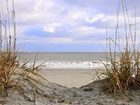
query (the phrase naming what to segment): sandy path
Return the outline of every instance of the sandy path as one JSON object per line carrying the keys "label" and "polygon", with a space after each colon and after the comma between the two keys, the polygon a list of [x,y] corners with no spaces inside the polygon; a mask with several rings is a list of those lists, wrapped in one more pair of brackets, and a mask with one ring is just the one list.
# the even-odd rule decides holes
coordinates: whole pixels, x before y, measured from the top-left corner
{"label": "sandy path", "polygon": [[50,81],[56,83],[70,88],[73,87],[79,87],[83,85],[85,85],[91,82],[96,78],[98,77],[95,77],[95,73],[94,71],[96,70],[43,70],[41,73],[42,75]]}

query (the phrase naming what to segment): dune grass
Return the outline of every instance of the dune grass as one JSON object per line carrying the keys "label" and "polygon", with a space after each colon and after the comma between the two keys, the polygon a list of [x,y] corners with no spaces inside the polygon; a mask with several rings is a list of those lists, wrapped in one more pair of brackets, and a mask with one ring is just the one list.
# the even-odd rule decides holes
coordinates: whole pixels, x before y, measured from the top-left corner
{"label": "dune grass", "polygon": [[8,89],[13,87],[17,85],[18,83],[16,80],[15,82],[13,76],[17,71],[18,70],[22,69],[19,78],[24,76],[28,75],[29,72],[36,73],[40,70],[40,66],[36,66],[36,65],[35,61],[32,67],[27,67],[25,66],[29,63],[27,62],[25,62],[25,63],[21,65],[21,63],[19,59],[18,58],[19,56],[17,52],[17,44],[16,27],[15,8],[14,4],[14,0],[2,0],[4,1],[0,4],[2,8],[1,7],[0,14],[0,92],[2,96],[3,94],[3,92],[6,96],[8,95],[7,91]]}
{"label": "dune grass", "polygon": [[[124,19],[124,23],[125,39],[123,39],[123,43],[120,43],[120,39],[118,39],[122,36],[119,33],[119,19],[120,9],[118,10],[117,15],[117,22],[115,34],[115,39],[108,38],[109,51],[110,53],[108,58],[107,56],[107,58],[111,64],[111,67],[107,67],[107,65],[105,65],[106,70],[105,74],[107,78],[106,77],[106,81],[104,84],[104,90],[109,92],[113,94],[115,96],[121,95],[124,96],[129,96],[129,91],[133,89],[140,89],[140,61],[139,63],[140,57],[140,53],[137,44],[136,39],[136,15],[135,18],[135,22],[134,24],[135,32],[132,32],[132,25],[130,22],[130,17],[129,17],[127,8],[125,0],[120,0],[120,6],[122,9]],[[123,44],[123,48],[119,47]],[[120,54],[118,57],[116,53],[118,53]],[[114,44],[113,47],[112,49],[112,44]]]}

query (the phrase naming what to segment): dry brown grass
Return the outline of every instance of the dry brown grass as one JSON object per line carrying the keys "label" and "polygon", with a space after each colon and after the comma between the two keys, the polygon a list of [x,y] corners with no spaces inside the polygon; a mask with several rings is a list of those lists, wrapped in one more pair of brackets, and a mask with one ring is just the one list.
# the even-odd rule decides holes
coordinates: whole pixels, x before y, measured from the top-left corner
{"label": "dry brown grass", "polygon": [[[140,75],[138,74],[140,74],[139,70],[140,72],[139,66],[140,68],[140,63],[135,61],[130,57],[134,56],[130,53],[130,51],[126,49],[125,52],[122,53],[120,59],[119,57],[119,61],[117,61],[113,59],[111,59],[111,63],[112,67],[111,68],[107,68],[106,66],[106,72],[105,74],[107,77],[106,81],[107,80],[105,84],[107,88],[107,92],[108,91],[115,95],[116,97],[117,93],[119,96],[120,94],[125,95],[123,94],[128,95],[129,90],[134,89],[140,89]],[[139,59],[139,55],[138,58],[136,59]]]}
{"label": "dry brown grass", "polygon": [[29,72],[36,73],[40,70],[40,66],[36,66],[35,61],[33,65],[33,66],[29,68],[30,67],[25,67],[28,62],[25,63],[21,65],[19,60],[18,57],[19,57],[17,53],[16,38],[16,28],[15,11],[14,0],[2,0],[4,1],[0,4],[2,7],[2,9],[0,11],[0,92],[1,94],[6,93],[5,95],[7,96],[8,95],[7,90],[12,87],[13,87],[19,83],[16,81],[14,81],[13,76],[17,71],[15,70],[23,69],[25,70],[21,70],[21,72],[19,78],[25,76],[26,74],[27,76]]}
{"label": "dry brown grass", "polygon": [[[107,91],[111,93],[115,96],[121,95],[124,96],[128,96],[131,89],[140,89],[140,61],[139,63],[140,57],[140,53],[136,45],[136,27],[133,35],[132,33],[132,29],[129,18],[126,4],[125,0],[120,0],[120,8],[122,5],[122,8],[124,19],[125,40],[125,42],[124,48],[121,49],[120,46],[120,39],[117,39],[120,37],[119,32],[119,14],[120,10],[118,11],[117,18],[117,22],[115,38],[114,40],[110,38],[109,43],[109,53],[110,51],[109,57],[108,57],[111,64],[111,68],[108,68],[107,65],[105,65],[106,69],[105,75],[107,76],[106,81],[104,84],[105,91]],[[112,44],[111,41],[114,42],[113,51],[111,45]],[[117,56],[116,53],[118,53],[119,51],[120,56]],[[136,26],[136,22],[135,20],[135,24]]]}

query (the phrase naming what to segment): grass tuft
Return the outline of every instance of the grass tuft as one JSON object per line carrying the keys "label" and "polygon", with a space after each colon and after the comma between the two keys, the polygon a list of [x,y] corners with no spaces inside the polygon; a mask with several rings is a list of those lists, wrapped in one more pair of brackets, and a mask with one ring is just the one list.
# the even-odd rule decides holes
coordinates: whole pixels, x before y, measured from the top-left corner
{"label": "grass tuft", "polygon": [[16,21],[15,17],[16,17],[15,11],[14,0],[3,0],[0,5],[1,5],[0,14],[0,95],[8,96],[8,89],[13,87],[17,85],[18,83],[18,81],[15,81],[15,73],[18,73],[18,69],[20,72],[18,78],[24,77],[25,76],[32,72],[33,73],[38,73],[39,69],[40,71],[40,66],[36,66],[36,63],[34,62],[33,66],[29,68],[30,67],[24,67],[29,63],[27,62],[21,65],[17,51],[17,47],[16,42],[17,41],[16,36]]}
{"label": "grass tuft", "polygon": [[[106,81],[104,84],[105,91],[107,91],[115,96],[129,96],[129,91],[132,90],[136,89],[140,89],[140,61],[139,63],[140,57],[140,53],[136,45],[136,27],[133,35],[132,33],[132,29],[129,18],[126,4],[125,0],[120,0],[120,7],[122,6],[122,10],[124,19],[125,40],[125,44],[123,43],[120,44],[119,25],[119,16],[120,8],[119,10],[117,16],[117,23],[116,27],[115,38],[114,40],[110,38],[109,43],[110,54],[109,55],[109,62],[111,63],[111,67],[107,67],[107,65],[105,65],[106,71],[104,74],[106,75]],[[111,41],[114,42],[113,49],[112,51],[112,45]],[[123,45],[125,46],[121,49],[120,46]],[[120,53],[118,57],[116,53]]]}

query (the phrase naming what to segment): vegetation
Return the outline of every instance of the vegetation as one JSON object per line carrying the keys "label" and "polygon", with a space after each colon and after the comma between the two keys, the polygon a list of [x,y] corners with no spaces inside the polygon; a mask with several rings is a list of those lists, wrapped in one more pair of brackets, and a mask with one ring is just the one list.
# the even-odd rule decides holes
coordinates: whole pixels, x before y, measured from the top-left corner
{"label": "vegetation", "polygon": [[19,57],[17,51],[17,46],[16,41],[17,43],[16,36],[16,25],[14,4],[14,0],[3,0],[1,4],[2,7],[0,11],[0,92],[2,96],[4,92],[6,96],[8,95],[7,91],[8,89],[13,87],[17,85],[18,83],[18,81],[14,81],[14,79],[13,75],[19,71],[20,69],[20,76],[17,78],[20,78],[24,76],[28,75],[29,72],[33,72],[34,73],[38,72],[38,70],[40,70],[39,66],[36,66],[35,63],[35,61],[32,67],[28,67],[26,66],[28,62],[23,63],[22,66],[18,58]]}
{"label": "vegetation", "polygon": [[[109,51],[110,53],[108,58],[110,63],[111,63],[111,67],[107,67],[107,65],[105,65],[106,69],[106,73],[105,74],[107,78],[105,84],[104,84],[106,88],[105,90],[111,93],[115,96],[122,95],[128,96],[130,90],[133,89],[140,89],[140,61],[139,63],[140,57],[140,53],[137,45],[136,36],[136,15],[135,18],[135,23],[133,24],[130,23],[130,17],[129,17],[127,8],[125,0],[120,0],[119,11],[118,9],[117,16],[117,22],[115,34],[115,39],[110,38],[109,37],[107,41],[109,45]],[[125,43],[123,43],[124,41],[124,39],[122,43],[120,41],[119,28],[119,18],[121,9],[122,9],[124,21],[124,25],[125,37]],[[132,31],[133,27],[134,29],[134,34]],[[123,45],[122,49],[121,46],[121,45]],[[112,42],[114,43],[112,46]],[[117,55],[119,52],[119,56]],[[113,49],[112,47],[113,45]]]}

